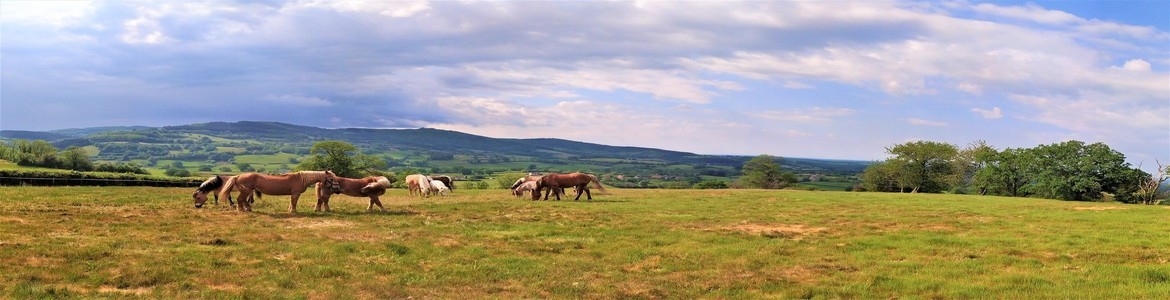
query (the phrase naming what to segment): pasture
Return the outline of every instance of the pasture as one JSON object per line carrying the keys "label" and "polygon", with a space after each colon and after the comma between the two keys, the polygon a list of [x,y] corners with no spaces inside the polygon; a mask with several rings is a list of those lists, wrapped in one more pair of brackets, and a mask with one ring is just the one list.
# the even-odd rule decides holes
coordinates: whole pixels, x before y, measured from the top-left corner
{"label": "pasture", "polygon": [[252,213],[229,211],[223,198],[219,207],[193,209],[189,188],[114,187],[0,187],[0,286],[3,298],[308,298],[313,299],[426,298],[935,298],[1170,298],[1170,210],[1163,207],[977,196],[752,190],[643,190],[611,189],[609,195],[595,195],[595,202],[537,202],[513,198],[504,190],[456,190],[452,196],[421,199],[407,196],[404,189],[391,190],[381,199],[389,211],[366,213],[366,198],[334,196],[331,213],[313,213],[311,196],[303,194],[298,215],[287,214],[288,196],[266,196],[257,202]]}

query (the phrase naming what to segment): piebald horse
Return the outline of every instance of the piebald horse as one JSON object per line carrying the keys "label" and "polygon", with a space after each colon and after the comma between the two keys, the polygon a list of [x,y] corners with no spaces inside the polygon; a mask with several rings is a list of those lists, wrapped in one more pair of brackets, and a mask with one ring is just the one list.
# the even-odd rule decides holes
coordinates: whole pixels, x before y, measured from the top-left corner
{"label": "piebald horse", "polygon": [[436,180],[442,182],[447,187],[451,190],[455,190],[454,180],[452,177],[444,175],[431,175],[433,176],[428,176],[434,181]]}
{"label": "piebald horse", "polygon": [[324,188],[324,183],[319,182],[315,184],[315,192],[317,196],[317,204],[314,211],[330,212],[329,201],[330,197],[335,194],[342,194],[354,197],[369,197],[370,201],[366,211],[371,211],[375,205],[382,211],[386,211],[380,201],[379,196],[384,194],[386,190],[391,187],[391,182],[387,177],[379,176],[370,176],[359,179],[340,177],[336,177],[337,184],[340,188],[340,192],[335,192],[331,189]]}
{"label": "piebald horse", "polygon": [[412,195],[417,191],[421,197],[429,197],[431,191],[430,178],[424,175],[420,174],[415,174],[409,175],[405,178],[405,183],[409,191],[409,194]]}
{"label": "piebald horse", "polygon": [[337,183],[335,174],[330,170],[325,171],[302,171],[279,175],[270,175],[258,173],[245,173],[234,176],[228,179],[220,193],[222,197],[227,197],[234,188],[240,188],[240,200],[238,204],[239,211],[251,211],[251,202],[242,200],[244,195],[249,195],[255,191],[270,195],[290,195],[289,213],[296,213],[296,208],[299,197],[309,186],[318,183],[323,183],[325,187],[336,193],[340,193],[341,189]]}
{"label": "piebald horse", "polygon": [[[215,204],[218,205],[219,194],[224,184],[231,176],[227,175],[215,175],[204,181],[192,194],[194,201],[195,208],[201,208],[205,203],[207,199],[207,195],[210,194],[214,196]],[[230,205],[234,208],[236,205],[231,196],[229,194],[227,198]],[[255,196],[260,197],[261,195],[259,191],[255,191]],[[252,201],[249,196],[249,201]]]}
{"label": "piebald horse", "polygon": [[[540,199],[540,192],[544,189],[550,189],[545,191],[544,200],[548,200],[550,192],[556,195],[556,200],[560,201],[560,193],[558,190],[568,187],[573,187],[576,189],[583,190],[587,196],[587,200],[591,200],[591,193],[588,187],[588,183],[593,183],[600,191],[605,192],[605,188],[600,183],[596,176],[589,174],[575,172],[568,174],[547,174],[542,176],[538,181],[537,187],[533,194],[533,201]],[[578,201],[581,194],[579,192],[574,200]]]}

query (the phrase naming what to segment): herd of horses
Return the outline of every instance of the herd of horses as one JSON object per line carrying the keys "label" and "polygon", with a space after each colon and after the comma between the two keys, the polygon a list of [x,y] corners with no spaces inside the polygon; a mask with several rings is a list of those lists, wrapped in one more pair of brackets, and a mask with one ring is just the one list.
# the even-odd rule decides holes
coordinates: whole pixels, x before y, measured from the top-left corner
{"label": "herd of horses", "polygon": [[[252,172],[235,175],[216,175],[205,180],[192,194],[195,208],[200,208],[206,203],[209,194],[213,196],[218,206],[220,197],[226,198],[232,207],[243,212],[251,211],[254,201],[264,195],[290,196],[289,213],[295,213],[300,195],[312,185],[318,200],[314,211],[323,212],[330,212],[329,201],[332,195],[339,194],[355,197],[369,197],[368,211],[372,211],[375,205],[381,211],[385,210],[379,198],[391,189],[394,179],[383,176],[372,176],[361,178],[348,178],[338,176],[330,170],[325,171],[301,171],[278,175],[272,175]],[[590,183],[604,193],[606,191],[595,175],[575,172],[567,174],[528,175],[519,179],[511,186],[512,194],[519,198],[530,191],[533,201],[540,200],[542,190],[545,201],[551,194],[559,201],[566,188],[573,188],[577,195],[574,201],[578,200],[583,192],[589,200],[593,200],[589,188]],[[433,195],[445,196],[455,189],[453,177],[442,175],[434,175],[412,174],[405,177],[405,184],[411,196],[417,195],[424,198]],[[232,198],[231,193],[234,189],[240,191],[235,202]]]}

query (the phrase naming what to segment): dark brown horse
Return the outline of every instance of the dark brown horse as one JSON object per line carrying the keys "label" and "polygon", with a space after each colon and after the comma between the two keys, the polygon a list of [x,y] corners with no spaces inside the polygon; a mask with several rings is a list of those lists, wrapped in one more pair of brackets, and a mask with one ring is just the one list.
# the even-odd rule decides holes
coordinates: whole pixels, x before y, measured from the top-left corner
{"label": "dark brown horse", "polygon": [[227,197],[235,187],[240,189],[240,199],[238,207],[239,211],[251,211],[251,201],[243,201],[244,196],[249,195],[255,191],[270,195],[290,195],[289,213],[296,213],[296,208],[299,197],[309,186],[319,182],[335,193],[340,193],[340,188],[337,184],[335,174],[330,170],[325,171],[302,171],[279,175],[270,175],[258,173],[244,173],[232,177],[225,182],[221,192],[221,197]]}
{"label": "dark brown horse", "polygon": [[318,200],[314,211],[330,211],[329,202],[330,197],[334,194],[342,194],[354,197],[369,197],[370,201],[367,211],[371,211],[376,204],[381,211],[386,211],[380,201],[379,196],[384,194],[386,190],[391,187],[391,181],[387,177],[379,176],[371,176],[358,179],[340,177],[336,177],[337,184],[340,188],[340,192],[335,192],[330,189],[324,188],[324,184],[319,182],[315,184],[315,190]]}
{"label": "dark brown horse", "polygon": [[[544,200],[548,200],[549,193],[555,194],[556,200],[560,201],[560,195],[565,187],[574,187],[577,191],[583,190],[587,196],[587,200],[591,200],[591,193],[588,187],[588,183],[593,183],[600,191],[605,192],[605,188],[600,183],[596,176],[589,174],[575,172],[568,174],[548,174],[544,175],[539,179],[537,187],[533,194],[533,200],[540,200],[540,191],[545,189]],[[580,192],[578,193],[574,201],[579,200]]]}

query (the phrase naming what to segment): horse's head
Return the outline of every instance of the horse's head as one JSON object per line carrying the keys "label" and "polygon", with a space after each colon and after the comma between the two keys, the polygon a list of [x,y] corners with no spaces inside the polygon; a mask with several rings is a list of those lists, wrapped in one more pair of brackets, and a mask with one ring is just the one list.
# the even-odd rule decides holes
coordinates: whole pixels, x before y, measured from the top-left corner
{"label": "horse's head", "polygon": [[196,190],[197,191],[193,192],[192,196],[194,200],[194,204],[195,208],[200,208],[203,206],[207,199],[207,193]]}
{"label": "horse's head", "polygon": [[343,188],[338,184],[337,180],[337,176],[330,170],[326,170],[324,173],[324,179],[321,181],[324,182],[325,186],[330,189],[332,193],[341,193]]}

